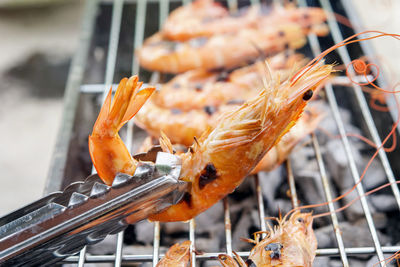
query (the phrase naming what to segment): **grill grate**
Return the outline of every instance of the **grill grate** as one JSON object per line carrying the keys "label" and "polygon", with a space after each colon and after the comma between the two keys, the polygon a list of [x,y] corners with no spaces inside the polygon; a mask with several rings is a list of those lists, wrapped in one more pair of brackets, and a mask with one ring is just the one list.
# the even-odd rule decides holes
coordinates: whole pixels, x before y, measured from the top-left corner
{"label": "grill grate", "polygon": [[[144,0],[130,1],[119,0],[100,2],[96,0],[87,0],[86,5],[79,51],[74,56],[67,85],[63,121],[51,167],[46,191],[51,192],[60,188],[67,162],[68,144],[63,140],[70,140],[78,102],[79,94],[96,93],[103,93],[103,99],[108,88],[113,84],[124,4],[134,2],[136,6],[133,47],[137,48],[142,44],[145,34],[147,6],[149,2],[157,2]],[[113,5],[111,19],[111,26],[107,56],[104,84],[98,85],[92,84],[82,85],[89,48],[89,44],[93,34],[96,14],[101,3]],[[335,213],[330,214],[337,243],[337,247],[317,250],[317,256],[340,256],[343,266],[349,266],[348,255],[376,254],[380,262],[385,259],[383,253],[393,253],[400,250],[400,246],[383,246],[379,241],[369,207],[365,197],[361,197],[361,202],[374,245],[373,247],[345,247],[340,229],[340,224]],[[71,256],[62,262],[67,263],[78,263],[78,267],[88,263],[114,262],[115,266],[121,266],[121,263],[134,262],[147,262],[152,261],[154,267],[161,256],[159,252],[160,246],[160,223],[156,222],[154,226],[153,254],[145,255],[126,255],[122,253],[123,245],[123,233],[118,233],[115,255],[88,255],[85,248],[76,256]],[[355,162],[339,111],[333,88],[336,84],[342,84],[344,77],[337,77],[325,86],[325,91],[345,149],[353,179],[356,183],[360,176]],[[193,244],[191,250],[192,266],[196,266],[196,261],[216,259],[221,252],[232,256],[232,238],[230,213],[228,199],[223,199],[226,251],[217,251],[200,255],[195,255],[195,218],[188,223],[189,229],[189,239]],[[381,141],[365,98],[359,86],[352,84],[347,79],[346,83],[353,87],[357,101],[369,132],[375,144],[380,145]],[[319,143],[316,137],[313,133],[311,139],[319,169],[326,201],[332,200],[331,190]],[[319,0],[321,7],[328,12],[328,23],[334,43],[342,41],[343,37],[337,21],[332,15],[332,5],[326,0]],[[258,217],[262,231],[267,230],[262,192],[258,175],[254,175],[254,183],[258,208]],[[292,168],[289,159],[286,165],[292,203],[294,207],[298,206],[298,201]],[[385,151],[379,150],[379,158],[384,168],[388,181],[393,183],[395,178]],[[158,2],[159,8],[158,28],[169,14],[170,1],[162,0]],[[317,37],[311,33],[308,37],[310,48],[315,56],[321,52],[321,45]],[[346,66],[351,60],[347,49],[343,47],[338,49],[339,58]],[[126,143],[128,148],[132,147],[134,125],[131,121],[127,126],[127,134]],[[392,191],[400,210],[400,194],[397,185],[392,184]],[[133,56],[132,61],[132,75],[140,72],[138,61]],[[232,12],[238,9],[238,0],[228,0],[227,5]],[[158,83],[162,76],[158,73],[151,73],[150,83]],[[365,193],[362,184],[358,184],[357,191],[359,197]],[[171,1],[180,4],[187,4],[191,0]],[[248,250],[237,253],[245,257],[249,255]],[[306,0],[298,0],[301,6],[307,6]],[[334,206],[331,202],[328,206],[329,211],[334,211]],[[258,4],[259,0],[251,0],[250,4]],[[346,2],[347,9],[352,9]]]}

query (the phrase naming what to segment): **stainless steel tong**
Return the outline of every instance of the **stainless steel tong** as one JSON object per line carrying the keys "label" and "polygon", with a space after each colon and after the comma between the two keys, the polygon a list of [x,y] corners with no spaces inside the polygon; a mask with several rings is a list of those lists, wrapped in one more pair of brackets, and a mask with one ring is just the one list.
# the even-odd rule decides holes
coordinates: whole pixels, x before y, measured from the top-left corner
{"label": "stainless steel tong", "polygon": [[53,193],[0,219],[0,265],[20,266],[49,265],[76,253],[86,245],[98,243],[108,235],[117,233],[127,227],[128,223],[126,219],[129,215],[129,224],[146,218],[150,215],[159,212],[176,203],[181,199],[186,189],[187,183],[178,180],[181,169],[181,163],[180,158],[171,154],[160,152],[160,148],[156,147],[146,153],[139,154],[134,157],[140,161],[133,176],[118,174],[110,187],[104,184],[96,174],[90,176],[83,182],[73,183],[62,192]]}

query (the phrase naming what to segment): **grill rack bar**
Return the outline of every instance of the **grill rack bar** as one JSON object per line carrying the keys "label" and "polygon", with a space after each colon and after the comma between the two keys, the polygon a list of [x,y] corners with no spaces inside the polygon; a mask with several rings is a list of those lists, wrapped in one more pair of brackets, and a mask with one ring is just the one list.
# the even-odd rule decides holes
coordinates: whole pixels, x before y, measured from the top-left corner
{"label": "grill rack bar", "polygon": [[[107,56],[105,75],[105,80],[104,87],[102,95],[102,104],[106,98],[109,89],[112,85],[114,76],[119,38],[124,0],[116,0],[113,5],[111,24],[111,28],[109,38],[109,44]],[[123,235],[123,231],[117,234],[116,256],[115,259],[115,266],[119,267],[121,264],[122,257]],[[78,264],[79,267],[84,266],[86,255],[86,245],[80,252]],[[94,165],[92,169],[92,174],[95,173]]]}
{"label": "grill rack bar", "polygon": [[[370,134],[375,144],[379,147],[382,143],[365,98],[359,85],[352,83],[353,88],[363,116],[368,128]],[[381,148],[378,152],[379,157],[391,186],[397,205],[400,211],[400,191],[398,187],[395,183],[395,178],[389,162],[385,151]],[[335,42],[336,43],[343,41],[343,37],[340,31],[339,26],[337,21],[334,17],[331,5],[327,0],[321,0],[321,5],[326,11],[329,27],[333,30],[332,35]],[[338,52],[343,61],[346,66],[351,63],[351,59],[349,53],[345,47],[338,48]],[[352,77],[356,75],[355,71],[351,67],[348,71]]]}
{"label": "grill rack bar", "polygon": [[331,191],[324,163],[323,162],[322,155],[317,137],[313,132],[312,134],[312,141],[315,153],[321,176],[321,180],[324,188],[324,192],[326,197],[326,201],[329,202],[328,207],[331,213],[331,217],[336,238],[338,246],[341,259],[344,267],[348,267],[349,265],[341,233],[337,216],[334,210],[335,210],[332,200]]}
{"label": "grill rack bar", "polygon": [[[122,263],[137,262],[151,262],[154,256],[151,254],[131,255],[127,254],[122,256]],[[115,255],[86,255],[86,263],[111,263],[115,261]],[[360,255],[370,254],[374,254],[376,250],[375,247],[355,247],[351,248],[345,248],[345,252],[349,255],[355,256]],[[319,256],[336,256],[340,253],[338,248],[328,248],[326,249],[317,249],[316,253],[318,257]],[[214,260],[218,258],[218,255],[226,253],[223,250],[218,252],[208,253],[204,253],[197,256],[197,260]],[[400,246],[383,246],[382,249],[383,253],[394,253],[400,250]],[[79,256],[71,256],[60,262],[62,263],[76,263]],[[249,252],[237,252],[239,256],[245,257],[249,257]],[[160,254],[160,258],[164,256],[164,254]]]}
{"label": "grill rack bar", "polygon": [[[156,223],[154,229],[155,229],[154,240],[154,251],[153,255],[122,255],[122,233],[118,235],[117,247],[115,256],[97,255],[85,255],[85,253],[65,259],[64,262],[76,262],[81,258],[87,262],[111,262],[115,261],[116,266],[120,266],[121,262],[134,261],[149,261],[153,260],[153,267],[156,263],[156,259],[164,255],[159,255],[160,228],[160,224]],[[375,247],[344,248],[339,242],[341,238],[339,229],[335,224],[333,216],[337,218],[333,212],[332,217],[339,248],[321,249],[317,250],[317,255],[340,255],[344,264],[347,260],[347,254],[354,254],[377,253],[380,261],[384,253],[392,253],[400,250],[400,246],[386,246],[380,247],[378,239],[378,247],[375,241]],[[137,5],[136,26],[134,44],[135,48],[142,43],[144,34],[145,17],[140,14],[145,14],[146,8],[146,0],[137,0]],[[202,260],[207,259],[217,259],[217,255],[224,252],[206,253],[196,256],[194,252],[195,238],[195,221],[191,220],[189,224],[189,239],[193,242],[192,257],[192,266],[195,266],[196,259]],[[111,85],[114,73],[116,56],[118,44],[118,37],[116,38],[117,45],[112,48],[115,58],[110,52],[111,46],[110,44],[107,62],[106,79],[105,84]],[[259,215],[262,229],[266,229],[264,217],[265,217],[261,190],[258,174],[255,178]],[[160,1],[160,27],[163,19],[167,17],[169,5],[169,1]],[[313,142],[318,162],[320,166],[324,166],[322,161],[319,149],[318,141],[314,135],[312,135]],[[288,161],[288,177],[292,197],[296,195],[293,175],[289,174],[291,170],[290,165]],[[232,238],[226,222],[225,227],[227,245],[227,254],[231,249],[231,245],[228,244],[228,240]],[[132,74],[139,72],[139,66],[135,56],[132,61]],[[229,204],[227,200],[224,201],[225,222],[229,217]],[[113,1],[113,12],[112,21],[118,20],[118,15],[114,15],[117,3]],[[159,82],[160,74],[155,72],[152,76],[152,82]],[[237,1],[231,0],[229,5],[233,10],[237,5]],[[329,184],[325,188],[325,196],[329,201]],[[130,136],[129,131],[133,132],[133,124],[128,125],[128,137]],[[122,7],[124,2],[132,2],[125,0],[118,0],[121,4],[121,12],[119,15],[122,15]],[[239,252],[238,254],[242,256],[248,256],[249,252]],[[119,22],[114,31],[118,30],[119,37],[120,22],[121,18],[119,18]],[[326,179],[326,173],[320,170],[322,181],[325,174]],[[84,90],[85,86],[81,86],[81,93],[89,92]],[[394,187],[392,187],[397,201],[400,203],[399,199],[396,195]],[[190,3],[190,0],[182,0],[184,4]],[[252,4],[258,3],[258,0],[250,0]],[[314,35],[317,46],[319,47],[317,38]],[[310,42],[314,52],[316,47]],[[110,66],[109,61],[113,61],[114,66]],[[111,34],[114,30],[111,30],[110,37],[110,42],[112,41]],[[79,266],[83,266],[83,262],[79,261]],[[299,202],[292,200],[294,205]],[[113,73],[107,75],[107,70]],[[158,236],[156,233],[156,228],[158,228]],[[389,171],[391,172],[390,165],[388,165]],[[132,140],[132,138],[128,138],[128,142]],[[311,35],[309,39],[314,38]],[[368,204],[365,201],[367,209]],[[332,211],[333,206],[329,209]],[[376,129],[372,121],[373,127]],[[337,77],[343,80],[342,77]]]}

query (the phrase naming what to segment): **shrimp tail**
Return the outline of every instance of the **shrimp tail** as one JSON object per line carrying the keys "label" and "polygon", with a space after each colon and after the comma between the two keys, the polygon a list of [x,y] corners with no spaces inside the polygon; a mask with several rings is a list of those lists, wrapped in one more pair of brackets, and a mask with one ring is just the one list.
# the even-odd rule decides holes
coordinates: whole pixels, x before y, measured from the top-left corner
{"label": "shrimp tail", "polygon": [[122,79],[118,87],[113,100],[111,100],[112,94],[111,88],[108,94],[93,128],[93,132],[89,137],[89,151],[94,165],[100,177],[106,184],[111,184],[115,175],[119,172],[123,172],[128,174],[132,174],[136,166],[128,150],[120,138],[118,132],[124,124],[132,118],[139,110],[151,95],[155,89],[154,87],[145,88],[139,91],[142,83],[138,81],[138,76],[133,76],[128,79],[126,78]]}
{"label": "shrimp tail", "polygon": [[[150,96],[155,89],[154,87],[149,87],[139,91],[139,89],[142,85],[142,82],[138,82],[138,76],[133,76],[128,79],[126,78],[122,79],[117,89],[113,102],[111,104],[111,88],[110,90],[94,126],[93,134],[104,134],[103,130],[107,130],[110,135],[113,135],[119,131],[123,125],[133,117],[139,110]],[[103,126],[109,126],[106,128]]]}

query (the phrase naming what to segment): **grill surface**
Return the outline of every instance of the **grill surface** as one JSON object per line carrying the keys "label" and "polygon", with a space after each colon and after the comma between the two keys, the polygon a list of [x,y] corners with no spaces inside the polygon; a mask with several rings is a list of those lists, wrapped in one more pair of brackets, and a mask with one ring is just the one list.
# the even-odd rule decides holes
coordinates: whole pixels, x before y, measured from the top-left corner
{"label": "grill surface", "polygon": [[[145,0],[129,1],[118,0],[101,2],[93,0],[87,0],[79,50],[75,54],[72,64],[67,85],[63,121],[50,170],[46,191],[47,193],[60,189],[64,184],[62,178],[68,176],[68,165],[72,164],[70,159],[67,159],[67,154],[71,153],[71,143],[64,140],[72,140],[74,133],[79,131],[74,124],[79,116],[78,104],[83,95],[102,95],[104,100],[105,93],[115,80],[116,64],[120,56],[119,51],[120,43],[128,40],[120,40],[120,27],[126,27],[133,32],[133,44],[124,44],[131,50],[137,48],[142,44],[144,37],[149,35],[156,30],[155,26],[148,25],[156,20],[155,15],[149,12],[148,5],[156,5],[158,9],[158,28],[168,15],[170,5],[176,6],[182,4],[187,4],[191,0],[173,1],[162,0],[158,2]],[[368,133],[377,145],[381,145],[381,140],[365,98],[359,86],[349,83],[345,77],[338,77],[325,86],[326,95],[339,131],[342,142],[345,149],[352,176],[356,183],[360,177],[341,118],[333,88],[336,83],[340,83],[344,80],[352,87]],[[85,77],[88,72],[88,58],[90,46],[95,29],[96,15],[102,5],[112,5],[111,24],[107,47],[107,54],[103,84],[87,84]],[[373,247],[344,247],[339,222],[336,213],[331,213],[331,219],[337,242],[337,247],[317,250],[317,256],[335,256],[340,258],[344,266],[349,266],[348,257],[352,255],[366,254],[377,255],[380,262],[384,260],[384,253],[393,253],[400,250],[400,246],[383,246],[379,241],[369,207],[365,197],[360,198],[361,203],[374,245]],[[159,252],[160,244],[160,223],[155,222],[154,226],[153,255],[122,255],[123,233],[119,233],[115,247],[115,255],[86,255],[86,247],[79,255],[66,258],[63,263],[77,263],[82,266],[86,263],[115,262],[115,266],[119,266],[123,263],[133,262],[152,261],[154,267],[161,256]],[[194,245],[191,250],[192,260],[192,266],[196,266],[199,260],[216,259],[220,253],[226,253],[232,256],[232,234],[228,199],[223,200],[225,224],[226,251],[216,251],[198,255],[194,254],[195,244],[195,218],[188,223],[189,231],[189,239]],[[330,184],[321,152],[320,146],[316,136],[312,134],[311,139],[319,169],[325,196],[320,202],[332,200]],[[261,230],[266,230],[265,214],[262,194],[258,176],[253,177],[255,189]],[[334,16],[328,14],[328,23],[331,30],[331,37],[334,43],[340,42],[347,31],[340,28]],[[148,77],[151,83],[158,83],[163,76],[158,73],[149,74],[139,68],[137,60],[134,56],[131,61],[131,74],[135,74],[140,72],[141,78]],[[388,182],[395,182],[395,177],[385,151],[379,150],[379,158],[384,168]],[[293,172],[289,160],[286,165],[293,207],[297,207],[298,203]],[[316,55],[332,44],[326,43],[320,43],[318,38],[314,35],[309,35],[308,40],[312,55]],[[135,18],[133,24],[127,25],[121,20],[125,5],[134,5],[137,13],[129,15]],[[343,46],[337,50],[337,61],[348,65],[351,60],[348,50]],[[125,139],[128,148],[132,148],[134,126],[131,121],[127,126]],[[397,185],[393,184],[391,189],[400,210],[400,194]],[[318,4],[330,13],[334,10],[328,0],[320,0]],[[238,8],[238,2],[234,0],[228,0],[227,5],[232,12]],[[359,183],[356,189],[359,196],[364,194],[363,184]],[[306,0],[298,0],[300,6],[307,6]],[[237,253],[245,257],[249,255],[248,250]],[[334,211],[334,206],[331,202],[328,206],[329,211]],[[350,3],[345,3],[346,11],[351,9]],[[249,4],[257,4],[259,0],[251,0]],[[357,18],[351,13],[351,19]],[[123,77],[130,74],[123,72]]]}

